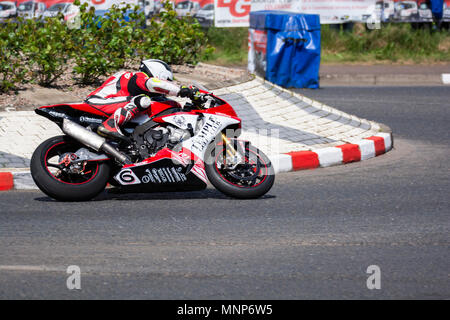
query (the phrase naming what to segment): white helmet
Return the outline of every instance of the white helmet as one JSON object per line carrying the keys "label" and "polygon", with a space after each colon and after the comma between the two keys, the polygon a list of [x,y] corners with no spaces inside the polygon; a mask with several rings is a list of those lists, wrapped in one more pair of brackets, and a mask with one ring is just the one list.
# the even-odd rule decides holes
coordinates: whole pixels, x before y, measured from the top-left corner
{"label": "white helmet", "polygon": [[143,60],[139,68],[139,71],[146,73],[149,77],[153,77],[157,78],[161,80],[166,80],[173,81],[173,75],[172,70],[168,64],[160,60],[154,59],[150,59],[146,60]]}

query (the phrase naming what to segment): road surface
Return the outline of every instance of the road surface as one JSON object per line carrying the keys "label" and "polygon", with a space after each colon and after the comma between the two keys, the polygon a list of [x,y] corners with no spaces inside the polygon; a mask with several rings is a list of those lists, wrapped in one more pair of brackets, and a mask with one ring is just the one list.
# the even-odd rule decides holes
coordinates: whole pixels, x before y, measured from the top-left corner
{"label": "road surface", "polygon": [[[0,299],[18,298],[37,299],[57,298],[70,299],[338,299],[450,299],[449,269],[450,265],[449,155],[450,91],[447,87],[397,88],[364,88],[327,88],[315,91],[305,90],[305,94],[352,114],[386,124],[394,130],[394,150],[377,158],[342,166],[277,175],[275,187],[263,199],[242,201],[230,199],[210,188],[202,192],[135,195],[102,194],[95,201],[73,204],[56,202],[37,191],[14,191],[0,193]],[[71,265],[79,266],[81,273],[81,290],[68,290],[66,268]],[[377,265],[381,273],[381,289],[368,290],[367,285],[367,267]]]}

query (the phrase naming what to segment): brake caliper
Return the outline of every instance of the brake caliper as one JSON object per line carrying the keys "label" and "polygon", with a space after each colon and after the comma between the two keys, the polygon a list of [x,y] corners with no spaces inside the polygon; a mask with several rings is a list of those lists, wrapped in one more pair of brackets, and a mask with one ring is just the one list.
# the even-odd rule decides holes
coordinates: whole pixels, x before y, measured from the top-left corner
{"label": "brake caliper", "polygon": [[72,153],[66,153],[60,157],[59,162],[60,165],[64,164],[65,167],[67,167],[74,161],[78,158],[76,154]]}

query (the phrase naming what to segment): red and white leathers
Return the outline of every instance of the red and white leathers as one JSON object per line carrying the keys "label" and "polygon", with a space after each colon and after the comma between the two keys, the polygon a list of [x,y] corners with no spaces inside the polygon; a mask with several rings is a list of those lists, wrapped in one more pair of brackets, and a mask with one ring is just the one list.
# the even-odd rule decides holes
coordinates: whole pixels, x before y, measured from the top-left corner
{"label": "red and white leathers", "polygon": [[151,98],[156,96],[167,95],[177,96],[181,88],[171,82],[147,76],[145,73],[141,72],[132,73],[123,71],[115,74],[108,79],[97,89],[88,95],[85,102],[110,115],[110,117],[98,128],[98,132],[104,135],[121,136],[120,127],[134,117],[140,112],[149,108],[152,102]]}

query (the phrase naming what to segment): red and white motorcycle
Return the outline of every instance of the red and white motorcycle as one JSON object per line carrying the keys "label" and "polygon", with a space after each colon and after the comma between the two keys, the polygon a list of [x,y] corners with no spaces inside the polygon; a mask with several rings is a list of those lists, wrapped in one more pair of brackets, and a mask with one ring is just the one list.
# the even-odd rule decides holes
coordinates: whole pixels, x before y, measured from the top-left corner
{"label": "red and white motorcycle", "polygon": [[152,114],[145,113],[126,124],[123,129],[126,138],[119,141],[106,139],[95,132],[97,128],[109,115],[88,104],[66,104],[40,107],[34,111],[59,125],[65,135],[54,137],[43,142],[35,151],[31,160],[31,174],[37,186],[47,195],[60,201],[81,201],[91,199],[104,190],[108,183],[127,192],[148,192],[202,190],[206,187],[208,181],[221,192],[229,196],[243,199],[260,197],[268,192],[274,184],[275,177],[273,167],[268,157],[249,142],[237,139],[241,128],[241,121],[231,106],[225,101],[205,91],[201,91],[203,96],[198,101],[187,103],[182,107],[178,102],[163,97],[152,104],[151,110]]}

